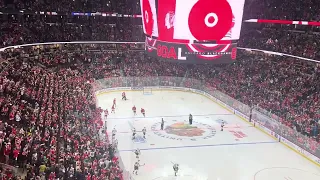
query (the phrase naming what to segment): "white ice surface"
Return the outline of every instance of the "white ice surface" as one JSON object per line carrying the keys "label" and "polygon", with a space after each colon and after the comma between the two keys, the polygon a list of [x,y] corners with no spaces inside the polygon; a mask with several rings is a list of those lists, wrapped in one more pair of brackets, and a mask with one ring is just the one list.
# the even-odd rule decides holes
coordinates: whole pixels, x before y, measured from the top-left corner
{"label": "white ice surface", "polygon": [[[109,116],[107,122],[109,132],[115,126],[118,132],[116,136],[119,142],[119,149],[121,158],[127,171],[132,172],[136,158],[132,151],[137,148],[141,149],[140,162],[146,164],[140,168],[138,175],[133,175],[135,180],[320,180],[320,168],[311,163],[307,160],[265,134],[256,129],[218,105],[212,101],[200,95],[184,92],[162,91],[153,91],[151,95],[143,95],[142,91],[130,92],[126,92],[128,101],[121,101],[121,92],[115,92],[103,94],[98,97],[98,105],[104,109],[108,108],[109,112],[114,98],[117,98],[117,104],[116,113]],[[212,138],[206,139],[199,137],[195,137],[196,141],[190,140],[193,137],[183,137],[183,140],[173,140],[156,135],[151,129],[157,122],[156,131],[160,129],[159,123],[163,117],[165,121],[165,127],[178,122],[182,122],[187,123],[189,113],[194,115],[195,126],[197,126],[208,134],[212,130],[196,123],[205,124],[216,129],[216,134]],[[134,127],[140,132],[145,126],[147,130],[146,143],[134,143],[131,139],[131,128]],[[180,169],[177,177],[173,176],[172,162],[180,163]],[[229,130],[243,132],[248,137],[236,138]],[[227,122],[225,130],[221,133],[220,125],[216,120],[223,120]],[[134,104],[137,108],[138,115],[134,117],[131,109]],[[140,112],[142,106],[146,111],[145,119]],[[158,131],[165,135],[166,131]],[[138,135],[143,134],[138,131]]]}

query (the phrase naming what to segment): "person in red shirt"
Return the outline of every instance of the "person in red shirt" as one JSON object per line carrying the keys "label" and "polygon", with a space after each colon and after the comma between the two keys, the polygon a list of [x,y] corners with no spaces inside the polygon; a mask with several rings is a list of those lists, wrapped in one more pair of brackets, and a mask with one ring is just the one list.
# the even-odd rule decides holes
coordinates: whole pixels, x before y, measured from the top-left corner
{"label": "person in red shirt", "polygon": [[125,92],[123,92],[122,95],[122,100],[127,100]]}
{"label": "person in red shirt", "polygon": [[19,155],[19,150],[15,149],[14,148],[13,155],[14,158],[17,162],[17,159]]}
{"label": "person in red shirt", "polygon": [[56,176],[55,173],[56,172],[51,172],[49,176],[49,180],[54,180]]}
{"label": "person in red shirt", "polygon": [[11,143],[8,143],[5,145],[4,154],[6,158],[6,162],[7,164],[9,160],[9,156],[11,151]]}
{"label": "person in red shirt", "polygon": [[109,114],[107,108],[104,112],[104,113],[106,119]]}
{"label": "person in red shirt", "polygon": [[96,175],[92,175],[92,180],[98,180],[98,179]]}
{"label": "person in red shirt", "polygon": [[141,112],[145,118],[145,111],[142,107],[141,109]]}
{"label": "person in red shirt", "polygon": [[110,109],[112,109],[111,113],[115,113],[115,104],[113,104],[112,108]]}
{"label": "person in red shirt", "polygon": [[14,111],[11,111],[9,115],[9,120],[12,120],[10,121],[14,120],[15,115]]}
{"label": "person in red shirt", "polygon": [[133,105],[132,110],[134,114],[135,116],[136,114],[136,107],[134,106]]}
{"label": "person in red shirt", "polygon": [[113,106],[116,107],[116,98],[114,98],[113,102]]}
{"label": "person in red shirt", "polygon": [[110,175],[109,179],[110,177],[110,180],[114,180],[115,178],[114,174],[111,172]]}

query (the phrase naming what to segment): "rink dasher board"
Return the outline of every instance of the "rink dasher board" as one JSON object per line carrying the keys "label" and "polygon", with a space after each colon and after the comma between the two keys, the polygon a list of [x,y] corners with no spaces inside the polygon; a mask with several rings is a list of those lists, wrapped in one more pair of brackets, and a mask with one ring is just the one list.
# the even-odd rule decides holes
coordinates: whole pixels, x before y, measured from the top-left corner
{"label": "rink dasher board", "polygon": [[100,90],[96,91],[95,94],[96,98],[101,95],[113,92],[126,91],[140,91],[142,92],[144,88],[150,88],[154,91],[176,91],[189,92],[201,95],[209,99],[220,106],[232,113],[244,121],[253,126],[260,131],[274,139],[278,141],[286,147],[294,151],[295,152],[308,160],[319,167],[320,167],[320,159],[312,154],[293,143],[285,138],[281,136],[264,126],[254,119],[252,119],[252,122],[249,122],[249,117],[245,115],[241,112],[228,105],[211,95],[207,93],[197,89],[181,87],[159,86],[150,86],[146,87],[125,87],[111,88],[107,88]]}

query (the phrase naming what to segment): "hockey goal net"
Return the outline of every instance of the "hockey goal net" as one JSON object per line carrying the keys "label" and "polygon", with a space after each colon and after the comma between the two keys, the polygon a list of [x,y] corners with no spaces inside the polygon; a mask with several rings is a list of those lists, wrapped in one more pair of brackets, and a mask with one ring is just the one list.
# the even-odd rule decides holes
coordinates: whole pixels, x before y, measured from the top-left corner
{"label": "hockey goal net", "polygon": [[143,94],[146,95],[151,95],[152,93],[152,88],[143,88]]}

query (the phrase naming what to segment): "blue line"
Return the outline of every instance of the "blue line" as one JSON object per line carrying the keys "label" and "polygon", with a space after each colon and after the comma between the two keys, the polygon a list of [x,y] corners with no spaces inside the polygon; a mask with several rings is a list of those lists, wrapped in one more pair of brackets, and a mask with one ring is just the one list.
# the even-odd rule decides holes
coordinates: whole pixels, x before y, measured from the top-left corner
{"label": "blue line", "polygon": [[[173,117],[189,117],[189,115],[176,115],[172,116],[155,116],[145,117],[148,118],[158,118]],[[197,115],[193,115],[193,117],[204,116],[218,116],[221,115],[219,116],[231,115],[235,115],[233,114],[229,113],[231,114],[213,114]],[[140,118],[144,118],[142,117],[125,117],[113,118],[109,118],[108,116],[108,119],[127,119]]]}
{"label": "blue line", "polygon": [[[175,146],[167,147],[153,148],[151,148],[139,149],[143,151],[155,150],[172,149],[189,148],[194,148],[205,147],[209,147],[226,146],[234,146],[245,145],[249,145],[266,144],[271,144],[278,143],[278,141],[271,141],[267,142],[257,142],[241,143],[236,143],[220,144],[203,145],[184,146],[179,146],[173,147]],[[132,150],[119,150],[119,152],[127,152],[134,151],[134,149]]]}
{"label": "blue line", "polygon": [[128,121],[128,123],[131,129],[134,129],[134,127],[130,121]]}

